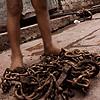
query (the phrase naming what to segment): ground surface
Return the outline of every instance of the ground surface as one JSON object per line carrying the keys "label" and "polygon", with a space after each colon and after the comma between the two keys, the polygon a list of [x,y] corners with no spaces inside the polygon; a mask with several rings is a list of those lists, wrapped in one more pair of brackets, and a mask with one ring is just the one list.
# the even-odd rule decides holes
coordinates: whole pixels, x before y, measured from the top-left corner
{"label": "ground surface", "polygon": [[[53,40],[55,44],[62,48],[71,49],[75,49],[77,48],[81,50],[87,50],[91,52],[95,52],[100,54],[100,13],[93,15],[93,20],[80,23],[81,24],[73,25],[74,26],[64,28],[62,32],[58,34],[53,35]],[[39,57],[43,52],[43,44],[41,39],[37,39],[37,40],[32,41],[21,45],[21,47],[24,57],[24,63],[28,66],[32,65],[32,64],[37,62],[39,61]],[[88,93],[86,94],[88,95],[84,95],[79,91],[77,91],[75,92],[76,96],[71,99],[74,100],[100,100],[100,74],[93,79],[91,79],[91,85]],[[11,52],[12,51],[8,50],[3,52],[0,54],[0,76],[1,78],[4,71],[7,67],[10,67],[10,60]],[[4,94],[3,95],[1,89],[0,92],[0,100],[16,100],[16,99],[13,95],[13,90],[10,91],[10,93]]]}

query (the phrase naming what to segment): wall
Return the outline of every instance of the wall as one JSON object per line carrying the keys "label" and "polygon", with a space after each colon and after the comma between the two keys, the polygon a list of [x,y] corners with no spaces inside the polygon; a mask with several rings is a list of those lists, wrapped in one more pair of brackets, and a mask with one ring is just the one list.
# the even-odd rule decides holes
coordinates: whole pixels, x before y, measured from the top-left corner
{"label": "wall", "polygon": [[74,11],[80,9],[80,8],[90,6],[95,5],[100,3],[100,0],[61,0],[62,8],[64,10],[68,10],[66,11],[70,10]]}
{"label": "wall", "polygon": [[[6,0],[0,0],[0,25],[7,23],[6,22],[7,11],[6,8]],[[23,9],[23,14],[34,11],[32,6],[30,2],[30,0],[23,0],[23,6],[24,4]]]}
{"label": "wall", "polygon": [[[61,0],[61,2],[63,6],[62,5],[63,10],[76,10],[81,8],[85,6],[99,4],[100,2],[100,0]],[[0,0],[0,25],[5,24],[6,24],[6,0]],[[31,12],[34,12],[34,10],[32,6],[30,1],[32,0],[23,0],[23,6],[24,4],[23,8],[23,12],[24,16],[26,13],[30,13],[31,15]],[[48,0],[48,5],[49,9],[50,9],[54,8],[58,6],[57,2],[58,3],[57,1],[59,0]]]}
{"label": "wall", "polygon": [[[7,23],[6,22],[7,11],[6,8],[6,0],[0,0],[0,25]],[[32,0],[23,0],[23,15],[26,15],[24,14],[34,12],[34,10],[32,6],[30,1]],[[48,0],[48,3],[47,1],[49,9],[53,9],[53,8],[57,7],[57,0]]]}
{"label": "wall", "polygon": [[6,19],[6,0],[0,0],[0,25],[5,23]]}

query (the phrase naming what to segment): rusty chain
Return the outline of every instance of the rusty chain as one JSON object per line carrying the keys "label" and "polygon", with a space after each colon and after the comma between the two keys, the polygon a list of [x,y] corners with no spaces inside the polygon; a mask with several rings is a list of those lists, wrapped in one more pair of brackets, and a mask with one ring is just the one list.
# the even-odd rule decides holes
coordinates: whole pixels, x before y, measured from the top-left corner
{"label": "rusty chain", "polygon": [[[45,57],[44,60],[39,63],[27,68],[23,67],[18,67],[12,71],[7,68],[3,76],[2,80],[1,87],[4,93],[8,91],[13,85],[15,89],[15,91],[14,92],[16,97],[20,99],[33,100],[70,100],[71,96],[72,98],[74,94],[73,92],[73,88],[77,88],[81,89],[84,93],[86,93],[90,85],[90,83],[89,78],[93,78],[94,77],[99,73],[100,57],[98,54],[94,53],[93,54],[88,52],[89,51],[81,51],[77,49],[76,49],[72,51],[67,51],[63,49],[62,49],[61,53],[57,56],[50,55]],[[42,98],[44,99],[41,99]]]}

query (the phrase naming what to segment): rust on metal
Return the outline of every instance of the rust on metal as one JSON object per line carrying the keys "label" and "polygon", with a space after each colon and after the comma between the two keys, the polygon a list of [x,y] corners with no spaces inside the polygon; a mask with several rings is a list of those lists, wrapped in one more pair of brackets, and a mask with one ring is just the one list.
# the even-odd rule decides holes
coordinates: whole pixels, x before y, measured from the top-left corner
{"label": "rust on metal", "polygon": [[100,56],[96,53],[89,53],[87,50],[81,51],[77,49],[70,51],[66,51],[63,48],[58,56],[51,55],[49,56],[45,56],[44,60],[37,64],[34,64],[34,65],[27,68],[21,67],[23,68],[19,67],[17,68],[12,71],[8,69],[6,69],[2,79],[1,87],[4,93],[8,91],[13,85],[15,88],[15,92],[14,90],[15,95],[18,99],[35,100],[39,99],[40,100],[71,100],[74,94],[73,92],[73,88],[79,89],[84,92],[82,93],[87,93],[87,89],[88,91],[90,84],[90,80],[88,79],[95,77],[99,72],[100,60]]}

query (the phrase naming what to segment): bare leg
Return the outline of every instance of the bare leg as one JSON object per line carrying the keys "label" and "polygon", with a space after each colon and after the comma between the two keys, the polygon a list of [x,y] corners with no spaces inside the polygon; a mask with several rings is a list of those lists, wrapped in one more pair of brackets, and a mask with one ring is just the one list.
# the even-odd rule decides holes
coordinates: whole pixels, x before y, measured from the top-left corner
{"label": "bare leg", "polygon": [[22,0],[7,0],[7,26],[9,38],[12,51],[12,58],[11,56],[12,63],[10,69],[12,70],[17,67],[22,67],[23,65],[22,59],[22,55],[20,49],[20,18],[22,11]]}
{"label": "bare leg", "polygon": [[44,50],[45,54],[49,55],[50,54],[58,55],[60,52],[60,48],[57,47],[53,45],[51,35],[50,19],[49,16],[47,6],[46,0],[31,0],[32,2],[32,4],[36,12],[38,24],[41,32],[44,45]]}

